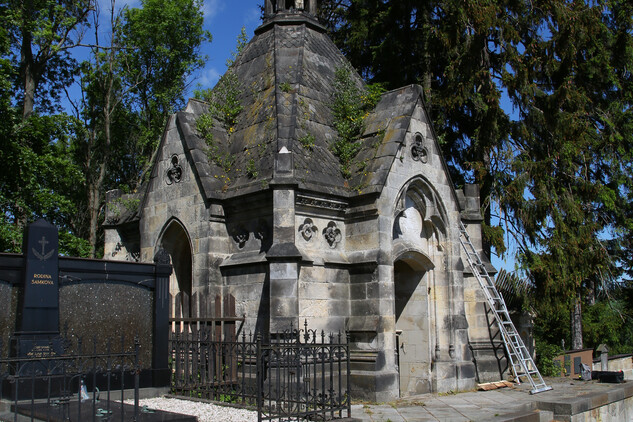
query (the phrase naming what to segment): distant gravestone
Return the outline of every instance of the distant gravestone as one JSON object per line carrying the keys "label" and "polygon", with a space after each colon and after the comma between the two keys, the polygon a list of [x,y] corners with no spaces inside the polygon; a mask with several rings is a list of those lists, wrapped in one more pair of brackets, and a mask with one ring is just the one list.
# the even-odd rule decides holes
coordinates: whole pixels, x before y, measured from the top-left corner
{"label": "distant gravestone", "polygon": [[[58,229],[41,218],[27,227],[24,238],[24,248],[25,264],[24,277],[21,295],[21,313],[18,320],[18,354],[22,356],[40,357],[55,354],[56,350],[51,350],[50,346],[52,338],[59,336],[59,312],[58,259],[59,250],[58,245]],[[54,341],[53,349],[57,349],[58,341]]]}

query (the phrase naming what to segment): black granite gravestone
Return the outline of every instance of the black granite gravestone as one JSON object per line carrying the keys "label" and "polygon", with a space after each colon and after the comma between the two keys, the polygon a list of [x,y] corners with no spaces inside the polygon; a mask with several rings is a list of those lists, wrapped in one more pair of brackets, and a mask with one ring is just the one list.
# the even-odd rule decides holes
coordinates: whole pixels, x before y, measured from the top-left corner
{"label": "black granite gravestone", "polygon": [[16,355],[34,358],[42,358],[55,356],[61,352],[61,341],[59,334],[58,240],[58,228],[41,219],[28,226],[25,232],[23,247],[25,260],[24,278],[20,298],[21,305],[16,336]]}
{"label": "black granite gravestone", "polygon": [[24,254],[26,258],[25,273],[22,296],[22,309],[19,330],[20,334],[59,335],[59,301],[58,278],[58,228],[41,219],[28,226],[25,235]]}

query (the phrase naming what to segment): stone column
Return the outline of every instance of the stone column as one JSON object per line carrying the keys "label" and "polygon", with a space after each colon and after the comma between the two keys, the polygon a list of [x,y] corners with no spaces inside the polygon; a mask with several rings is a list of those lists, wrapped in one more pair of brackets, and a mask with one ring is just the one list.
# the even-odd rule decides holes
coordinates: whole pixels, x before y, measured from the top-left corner
{"label": "stone column", "polygon": [[299,304],[298,289],[299,263],[302,257],[295,245],[295,194],[296,184],[293,179],[293,172],[292,155],[284,146],[277,156],[274,179],[270,184],[273,191],[273,244],[266,255],[269,262],[270,296],[270,333],[274,334],[289,329],[291,325],[298,328]]}
{"label": "stone column", "polygon": [[392,242],[392,235],[393,219],[386,215],[381,215],[378,219],[378,225],[381,249],[377,270],[379,298],[378,307],[380,322],[377,330],[376,341],[378,352],[375,371],[371,376],[375,377],[375,402],[386,402],[399,398],[399,378],[396,360],[395,303],[394,276]]}
{"label": "stone column", "polygon": [[172,270],[169,254],[164,249],[160,249],[154,257],[155,267],[154,313],[154,337],[152,355],[153,360],[152,365],[153,371],[152,378],[152,383],[153,387],[161,387],[168,386],[170,382],[170,373],[168,360],[169,348],[169,303],[170,299],[169,286],[169,281]]}
{"label": "stone column", "polygon": [[318,15],[317,14],[317,0],[305,0],[307,4],[306,5],[306,11],[310,14],[314,16]]}
{"label": "stone column", "polygon": [[267,18],[271,16],[274,12],[272,0],[266,0],[265,3],[265,18]]}

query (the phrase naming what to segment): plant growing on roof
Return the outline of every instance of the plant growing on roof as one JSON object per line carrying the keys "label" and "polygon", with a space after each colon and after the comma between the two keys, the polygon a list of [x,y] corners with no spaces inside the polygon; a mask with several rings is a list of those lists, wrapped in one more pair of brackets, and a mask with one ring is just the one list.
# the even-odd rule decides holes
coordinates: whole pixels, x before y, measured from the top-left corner
{"label": "plant growing on roof", "polygon": [[195,98],[205,101],[209,104],[209,111],[198,118],[196,122],[196,128],[207,144],[207,156],[227,173],[236,159],[228,151],[222,152],[220,147],[214,139],[212,131],[215,125],[215,121],[219,122],[226,131],[230,137],[234,132],[238,121],[238,117],[244,108],[241,103],[240,98],[243,92],[242,85],[232,67],[235,61],[247,43],[247,38],[244,26],[237,40],[236,50],[231,53],[232,57],[226,61],[229,69],[219,80],[214,89],[196,90],[194,94]]}
{"label": "plant growing on roof", "polygon": [[352,168],[353,160],[361,148],[360,140],[364,127],[364,120],[375,106],[384,90],[380,84],[375,84],[364,87],[359,85],[352,77],[353,71],[349,65],[345,65],[336,69],[335,74],[333,99],[331,106],[334,119],[334,126],[339,136],[331,147],[332,152],[339,158],[342,176],[349,180],[352,176]]}
{"label": "plant growing on roof", "polygon": [[255,160],[251,158],[248,162],[247,165],[246,169],[247,175],[249,178],[255,178],[258,176],[258,172],[255,164]]}

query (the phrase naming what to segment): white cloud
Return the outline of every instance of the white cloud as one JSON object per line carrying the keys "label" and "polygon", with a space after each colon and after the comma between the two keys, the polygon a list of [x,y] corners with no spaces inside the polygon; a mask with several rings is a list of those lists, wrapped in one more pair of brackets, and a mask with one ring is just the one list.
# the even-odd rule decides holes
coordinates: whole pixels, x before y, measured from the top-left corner
{"label": "white cloud", "polygon": [[210,88],[214,87],[222,74],[215,68],[205,68],[202,72],[197,82],[198,82],[203,89]]}
{"label": "white cloud", "polygon": [[215,16],[225,8],[225,2],[222,0],[204,0],[203,7],[202,6],[203,14],[204,18],[208,21],[212,20]]}

